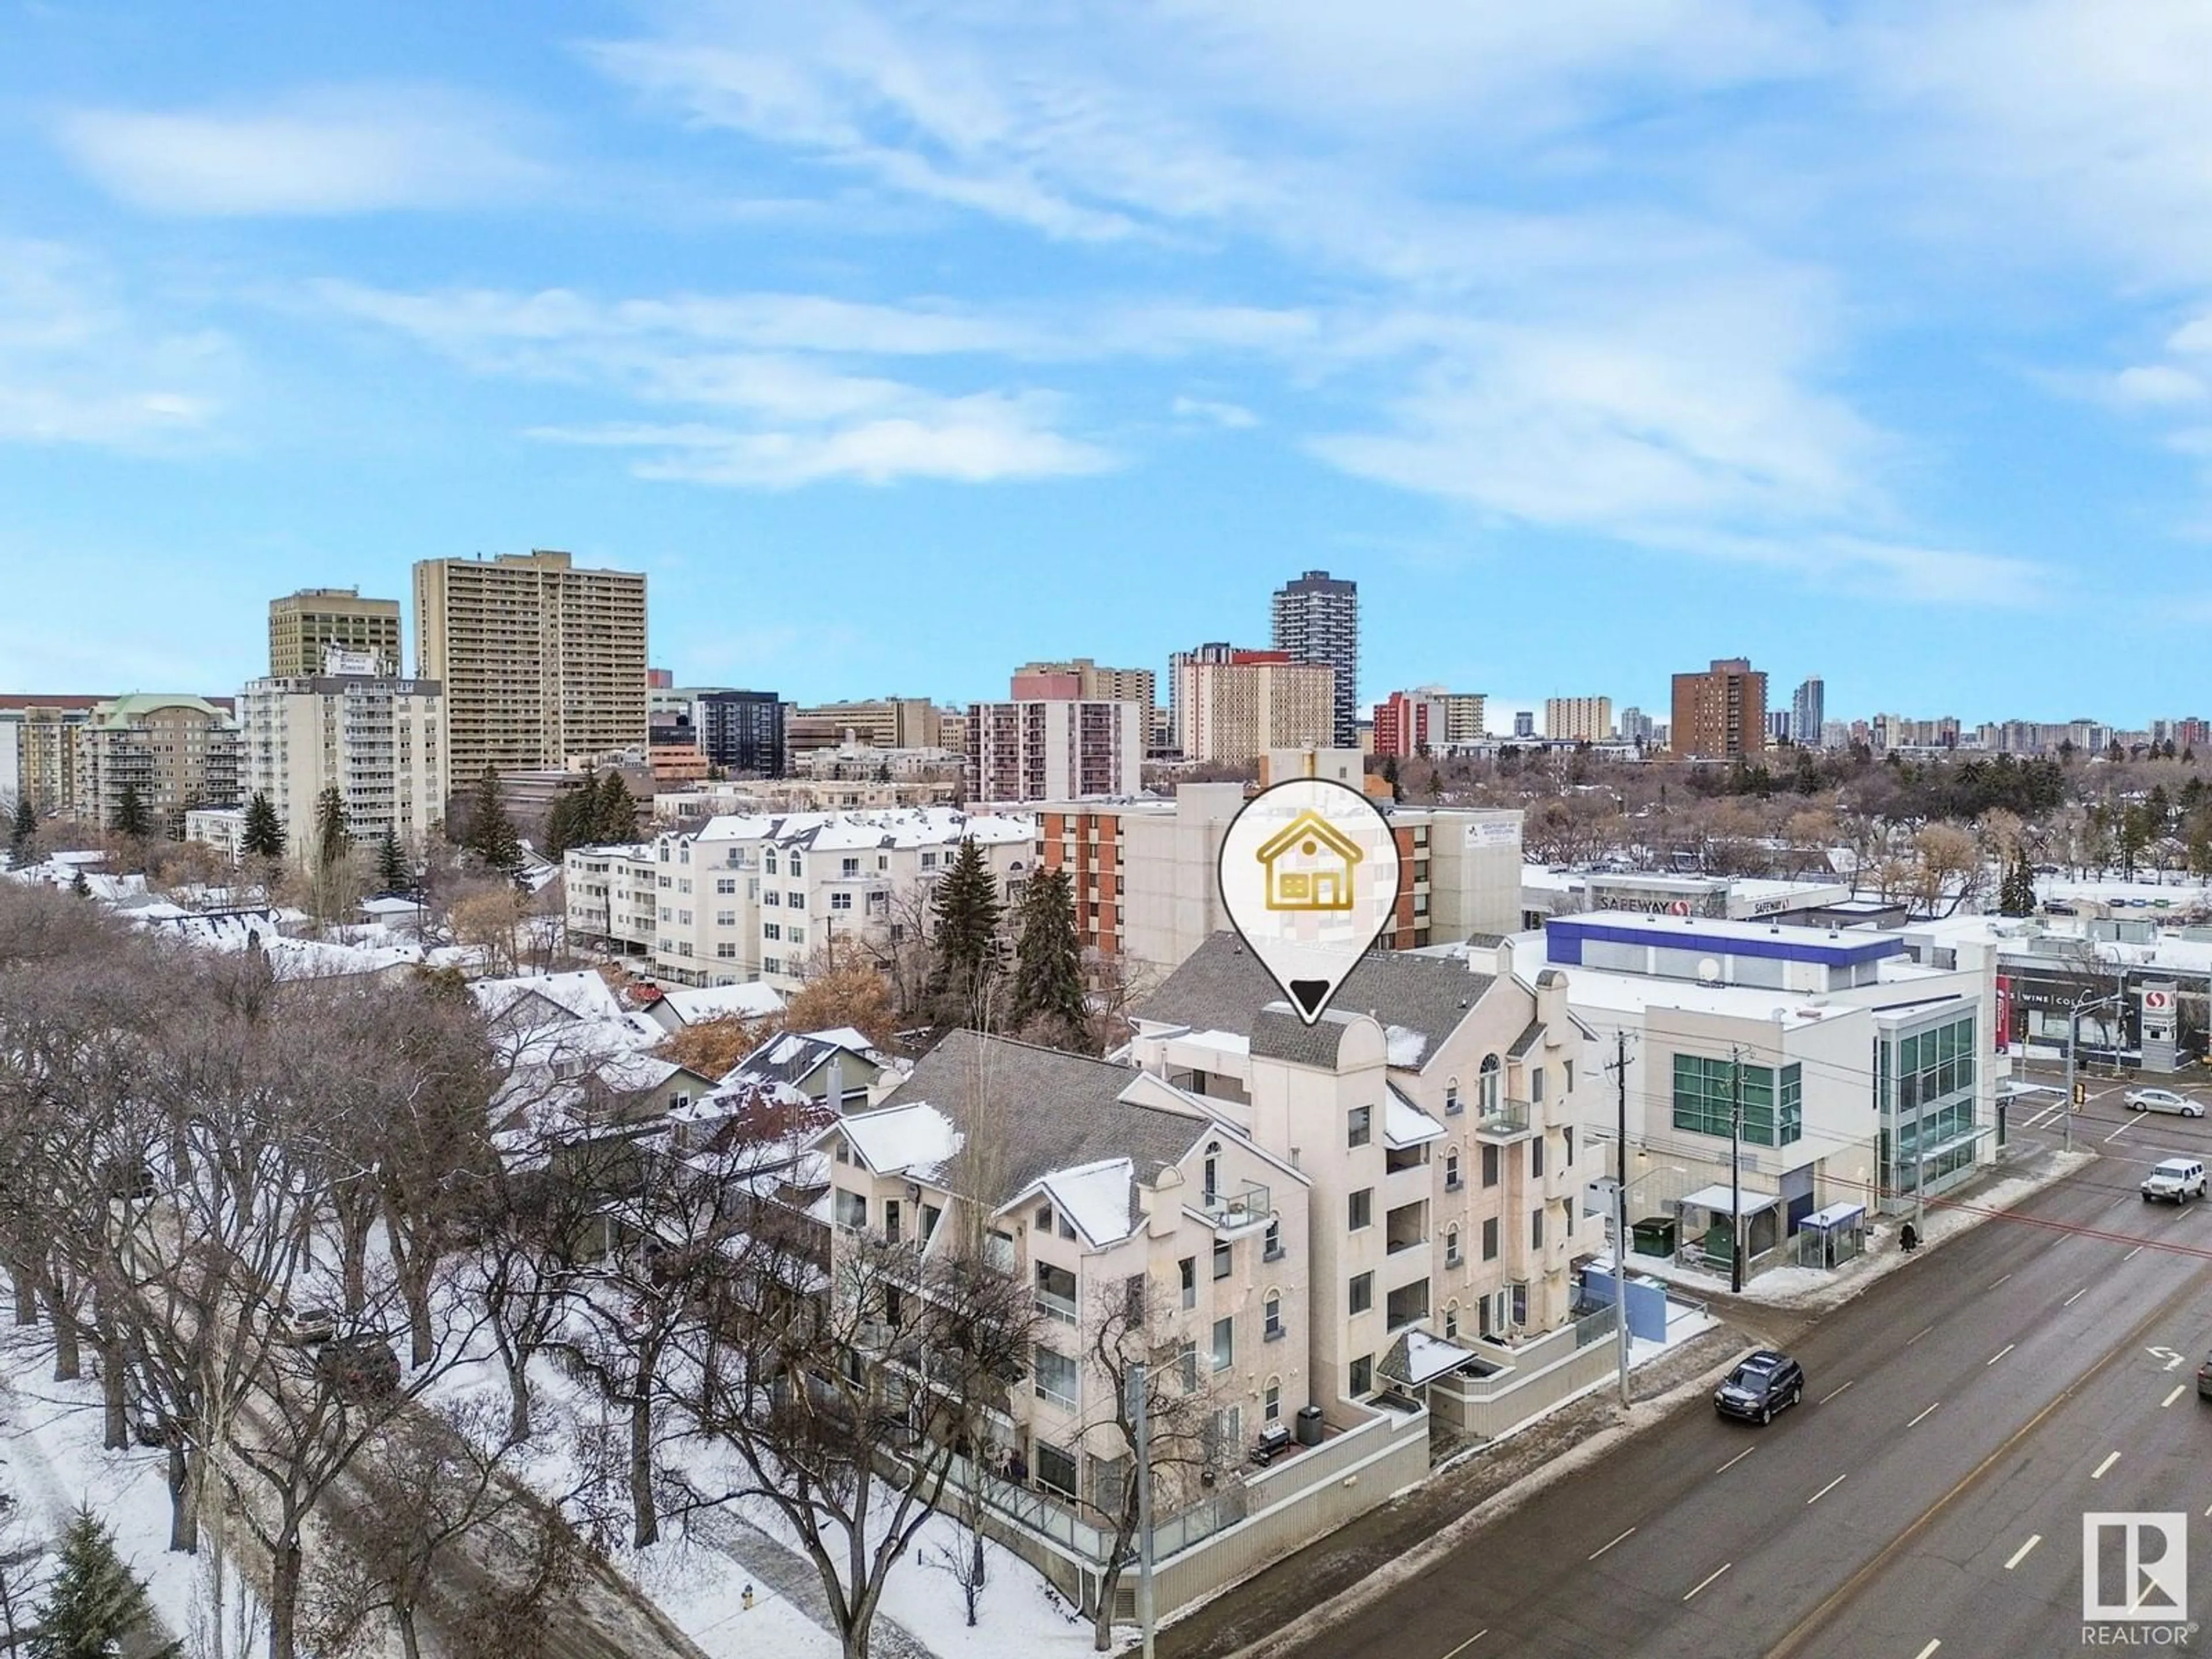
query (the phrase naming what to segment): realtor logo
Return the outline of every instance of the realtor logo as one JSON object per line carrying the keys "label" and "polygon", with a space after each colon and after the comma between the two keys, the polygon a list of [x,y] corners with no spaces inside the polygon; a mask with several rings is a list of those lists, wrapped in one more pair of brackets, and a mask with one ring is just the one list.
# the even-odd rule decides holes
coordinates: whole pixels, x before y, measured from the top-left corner
{"label": "realtor logo", "polygon": [[2186,1619],[2186,1514],[2155,1512],[2089,1512],[2083,1515],[2083,1565],[2082,1618],[2085,1623],[2125,1621],[2173,1623]]}

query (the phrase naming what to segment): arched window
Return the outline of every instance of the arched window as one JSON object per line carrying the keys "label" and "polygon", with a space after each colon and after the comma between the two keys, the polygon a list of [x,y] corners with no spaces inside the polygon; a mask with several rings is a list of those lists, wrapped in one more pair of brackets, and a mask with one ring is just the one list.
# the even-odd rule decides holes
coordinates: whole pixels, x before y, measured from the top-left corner
{"label": "arched window", "polygon": [[1279,1376],[1270,1376],[1265,1383],[1263,1394],[1264,1419],[1271,1424],[1279,1421],[1281,1404],[1281,1385]]}
{"label": "arched window", "polygon": [[778,855],[774,849],[770,848],[764,853],[764,869],[766,873],[775,874],[779,872]]}
{"label": "arched window", "polygon": [[1478,1084],[1478,1109],[1485,1115],[1495,1114],[1498,1110],[1500,1079],[1502,1069],[1499,1057],[1493,1053],[1486,1056],[1480,1065]]}
{"label": "arched window", "polygon": [[1264,1340],[1273,1340],[1280,1339],[1285,1333],[1281,1316],[1281,1297],[1279,1291],[1270,1291],[1264,1298]]}
{"label": "arched window", "polygon": [[1461,1152],[1455,1146],[1447,1149],[1444,1158],[1445,1185],[1448,1191],[1457,1191],[1462,1185]]}
{"label": "arched window", "polygon": [[1458,1308],[1455,1302],[1446,1305],[1443,1318],[1443,1334],[1448,1340],[1456,1338],[1458,1328]]}
{"label": "arched window", "polygon": [[1461,1229],[1456,1223],[1447,1227],[1446,1238],[1446,1266],[1456,1267],[1461,1264]]}
{"label": "arched window", "polygon": [[1220,1148],[1218,1141],[1210,1141],[1206,1147],[1203,1169],[1203,1192],[1205,1200],[1210,1203],[1218,1193],[1218,1164]]}
{"label": "arched window", "polygon": [[1463,1109],[1460,1094],[1459,1079],[1455,1076],[1447,1079],[1445,1093],[1445,1110],[1448,1115],[1456,1115]]}

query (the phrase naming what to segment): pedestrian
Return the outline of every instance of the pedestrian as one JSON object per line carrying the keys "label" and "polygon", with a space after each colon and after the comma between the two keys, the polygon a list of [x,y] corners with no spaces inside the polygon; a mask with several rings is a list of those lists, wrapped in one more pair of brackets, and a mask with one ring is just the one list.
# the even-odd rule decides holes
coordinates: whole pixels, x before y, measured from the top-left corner
{"label": "pedestrian", "polygon": [[744,1586],[742,1599],[742,1609],[746,1612],[753,1610],[755,1601],[755,1593],[752,1586],[749,1583]]}
{"label": "pedestrian", "polygon": [[1911,1222],[1908,1221],[1901,1225],[1899,1240],[1902,1249],[1909,1253],[1917,1249],[1920,1242],[1917,1230]]}

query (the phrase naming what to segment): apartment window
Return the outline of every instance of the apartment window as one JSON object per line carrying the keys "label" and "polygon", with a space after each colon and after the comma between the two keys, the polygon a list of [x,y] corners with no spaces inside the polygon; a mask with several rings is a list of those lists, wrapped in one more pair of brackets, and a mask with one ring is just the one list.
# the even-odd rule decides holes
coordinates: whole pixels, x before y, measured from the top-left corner
{"label": "apartment window", "polygon": [[1563,1078],[1562,1089],[1563,1094],[1571,1094],[1574,1088],[1574,1062],[1571,1058],[1563,1061]]}
{"label": "apartment window", "polygon": [[676,885],[678,892],[688,894],[693,890],[690,878],[682,878],[678,880]]}
{"label": "apartment window", "polygon": [[1039,1261],[1035,1266],[1035,1301],[1038,1310],[1073,1322],[1078,1316],[1078,1283],[1075,1274],[1066,1267]]}
{"label": "apartment window", "polygon": [[1373,1190],[1370,1187],[1355,1191],[1348,1195],[1347,1229],[1355,1231],[1371,1225]]}
{"label": "apartment window", "polygon": [[849,911],[852,908],[852,896],[849,892],[840,890],[830,895],[830,908],[832,911]]}
{"label": "apartment window", "polygon": [[1445,1093],[1445,1110],[1447,1115],[1456,1115],[1463,1110],[1457,1079],[1454,1078],[1448,1080]]}
{"label": "apartment window", "polygon": [[1286,1333],[1281,1317],[1281,1298],[1279,1293],[1270,1291],[1264,1300],[1264,1321],[1265,1340],[1272,1341],[1282,1339]]}
{"label": "apartment window", "polygon": [[1462,1259],[1460,1227],[1455,1224],[1448,1226],[1446,1232],[1446,1266],[1459,1266]]}
{"label": "apartment window", "polygon": [[1543,1176],[1545,1167],[1545,1134],[1539,1133],[1528,1140],[1528,1174],[1532,1180]]}
{"label": "apartment window", "polygon": [[795,890],[786,893],[786,908],[805,909],[805,898],[803,892]]}
{"label": "apartment window", "polygon": [[688,909],[679,909],[678,913],[678,921],[680,925],[690,927],[693,921],[693,913]]}
{"label": "apartment window", "polygon": [[1350,1364],[1348,1373],[1348,1395],[1353,1398],[1363,1398],[1372,1391],[1372,1375],[1373,1361],[1371,1354],[1354,1358]]}
{"label": "apartment window", "polygon": [[1281,1389],[1279,1378],[1271,1377],[1267,1380],[1263,1393],[1263,1416],[1266,1422],[1271,1424],[1278,1422],[1280,1418]]}
{"label": "apartment window", "polygon": [[1077,1240],[1077,1231],[1070,1217],[1064,1213],[1059,1218],[1058,1229],[1058,1237],[1063,1240],[1072,1242]]}
{"label": "apartment window", "polygon": [[920,867],[924,870],[930,870],[936,867],[937,855],[934,851],[923,851],[920,856]]}
{"label": "apartment window", "polygon": [[1186,1340],[1180,1346],[1177,1355],[1177,1366],[1182,1391],[1187,1394],[1194,1392],[1199,1385],[1197,1346],[1194,1341]]}
{"label": "apartment window", "polygon": [[779,872],[778,856],[775,850],[769,849],[764,854],[763,868],[766,873],[775,874]]}
{"label": "apartment window", "polygon": [[1482,1258],[1486,1262],[1498,1260],[1500,1246],[1500,1230],[1498,1218],[1486,1218],[1482,1224]]}
{"label": "apartment window", "polygon": [[844,878],[855,878],[860,873],[860,860],[857,857],[847,857],[841,860],[841,875]]}
{"label": "apartment window", "polygon": [[737,913],[733,910],[723,910],[715,912],[716,925],[722,927],[735,927],[737,919]]}
{"label": "apartment window", "polygon": [[1179,1282],[1182,1305],[1185,1310],[1195,1307],[1196,1295],[1195,1258],[1183,1258],[1178,1263]]}
{"label": "apartment window", "polygon": [[1281,1240],[1279,1222],[1271,1221],[1267,1224],[1263,1236],[1263,1261],[1272,1261],[1280,1259],[1285,1253]]}
{"label": "apartment window", "polygon": [[1077,1498],[1077,1459],[1071,1450],[1038,1440],[1036,1443],[1035,1477],[1038,1487],[1057,1492],[1071,1500]]}
{"label": "apartment window", "polygon": [[782,959],[778,957],[763,957],[761,964],[762,972],[765,975],[781,975],[783,971],[784,966]]}
{"label": "apartment window", "polygon": [[1457,1148],[1453,1148],[1447,1151],[1444,1163],[1445,1185],[1448,1191],[1458,1191],[1462,1184],[1461,1167],[1461,1155]]}
{"label": "apartment window", "polygon": [[719,959],[735,959],[737,953],[737,946],[734,941],[721,941],[716,945],[716,955]]}
{"label": "apartment window", "polygon": [[1230,1278],[1232,1268],[1232,1245],[1230,1241],[1223,1240],[1215,1242],[1212,1251],[1212,1278],[1217,1281]]}
{"label": "apartment window", "polygon": [[1525,1327],[1528,1322],[1528,1285],[1526,1281],[1515,1281],[1509,1287],[1510,1316],[1512,1325],[1516,1328]]}
{"label": "apartment window", "polygon": [[1498,1055],[1492,1054],[1486,1056],[1479,1070],[1478,1091],[1478,1109],[1486,1115],[1493,1114],[1498,1109],[1500,1081],[1502,1070]]}
{"label": "apartment window", "polygon": [[658,918],[660,921],[666,922],[672,920],[672,909],[668,907],[659,907],[658,912]]}
{"label": "apartment window", "polygon": [[1569,1166],[1573,1165],[1575,1152],[1574,1129],[1572,1125],[1563,1126],[1561,1132],[1563,1145],[1563,1164]]}
{"label": "apartment window", "polygon": [[902,1242],[902,1208],[900,1201],[896,1200],[886,1200],[884,1206],[884,1230],[886,1241],[891,1244]]}
{"label": "apartment window", "polygon": [[715,884],[715,890],[718,896],[734,896],[736,891],[736,881],[734,878],[717,878]]}
{"label": "apartment window", "polygon": [[1532,1104],[1542,1104],[1545,1100],[1545,1069],[1540,1065],[1529,1067],[1530,1101]]}
{"label": "apartment window", "polygon": [[1455,1340],[1458,1334],[1458,1310],[1455,1304],[1445,1308],[1443,1318],[1443,1333],[1447,1340]]}
{"label": "apartment window", "polygon": [[1485,1144],[1481,1148],[1482,1186],[1487,1189],[1498,1185],[1500,1176],[1500,1149],[1497,1145]]}
{"label": "apartment window", "polygon": [[1216,1373],[1231,1369],[1235,1362],[1232,1316],[1224,1316],[1215,1321],[1212,1328],[1212,1369]]}
{"label": "apartment window", "polygon": [[787,942],[794,945],[802,945],[806,941],[805,929],[794,923],[787,928]]}
{"label": "apartment window", "polygon": [[1078,1365],[1075,1359],[1040,1343],[1034,1349],[1035,1391],[1039,1397],[1073,1409],[1078,1403]]}
{"label": "apartment window", "polygon": [[1034,1216],[1034,1224],[1038,1231],[1049,1235],[1053,1226],[1054,1214],[1052,1207],[1048,1203],[1039,1206]]}
{"label": "apartment window", "polygon": [[780,890],[770,889],[761,894],[761,902],[765,907],[781,908],[781,899]]}
{"label": "apartment window", "polygon": [[867,1224],[867,1200],[863,1194],[840,1188],[836,1193],[836,1221],[838,1225],[855,1230],[864,1230]]}
{"label": "apartment window", "polygon": [[793,877],[800,876],[803,872],[801,855],[794,850],[788,855],[787,873]]}
{"label": "apartment window", "polygon": [[1356,1148],[1368,1145],[1371,1138],[1372,1106],[1362,1105],[1351,1109],[1348,1119],[1347,1147]]}
{"label": "apartment window", "polygon": [[775,922],[767,922],[763,925],[762,934],[764,940],[772,941],[781,941],[782,938],[781,924]]}
{"label": "apartment window", "polygon": [[669,889],[672,887],[672,878],[665,873],[658,877],[658,887],[661,889]]}
{"label": "apartment window", "polygon": [[1544,1224],[1545,1213],[1543,1208],[1539,1207],[1530,1212],[1530,1243],[1532,1249],[1541,1249],[1544,1243],[1545,1229]]}
{"label": "apartment window", "polygon": [[1347,1307],[1348,1314],[1356,1316],[1370,1310],[1373,1305],[1374,1273],[1370,1271],[1354,1275],[1349,1281]]}

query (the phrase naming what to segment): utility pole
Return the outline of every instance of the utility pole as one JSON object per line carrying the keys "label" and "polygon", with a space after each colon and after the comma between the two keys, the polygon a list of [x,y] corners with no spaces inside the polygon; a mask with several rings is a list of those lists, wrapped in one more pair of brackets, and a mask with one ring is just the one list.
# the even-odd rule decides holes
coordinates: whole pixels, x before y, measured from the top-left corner
{"label": "utility pole", "polygon": [[1732,1098],[1730,1124],[1731,1158],[1731,1292],[1740,1294],[1743,1289],[1744,1265],[1743,1222],[1741,1212],[1740,1162],[1743,1112],[1741,1060],[1740,1048],[1731,1046]]}
{"label": "utility pole", "polygon": [[1131,1364],[1128,1375],[1134,1458],[1134,1477],[1138,1483],[1139,1580],[1138,1610],[1142,1636],[1142,1659],[1155,1659],[1155,1613],[1153,1573],[1153,1537],[1152,1520],[1152,1474],[1149,1451],[1150,1433],[1147,1410],[1147,1368],[1142,1361]]}
{"label": "utility pole", "polygon": [[1626,1033],[1624,1030],[1616,1032],[1616,1054],[1613,1065],[1617,1087],[1616,1187],[1614,1197],[1614,1307],[1616,1321],[1618,1381],[1620,1407],[1626,1412],[1632,1405],[1630,1378],[1631,1345],[1626,1297],[1627,1244],[1627,1175],[1626,1155],[1627,1106],[1626,1073],[1627,1061]]}

